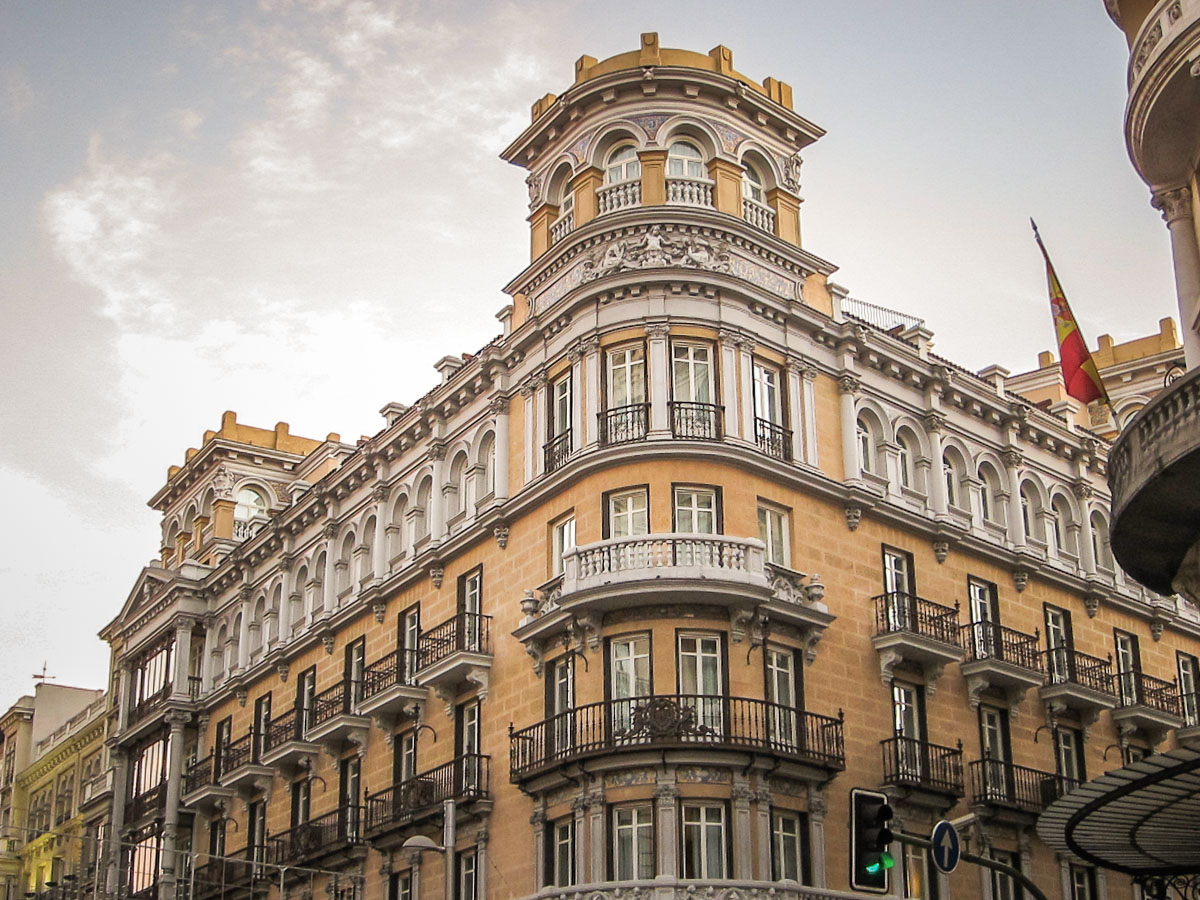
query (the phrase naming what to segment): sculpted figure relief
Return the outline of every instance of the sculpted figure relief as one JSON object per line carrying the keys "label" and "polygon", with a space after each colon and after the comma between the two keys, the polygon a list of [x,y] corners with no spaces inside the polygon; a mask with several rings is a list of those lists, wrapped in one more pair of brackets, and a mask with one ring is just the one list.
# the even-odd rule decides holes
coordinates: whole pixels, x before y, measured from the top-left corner
{"label": "sculpted figure relief", "polygon": [[640,269],[659,268],[672,266],[722,272],[730,271],[730,256],[725,242],[712,242],[694,235],[674,236],[666,233],[656,224],[645,235],[618,240],[597,251],[584,264],[580,281],[587,282],[616,272]]}

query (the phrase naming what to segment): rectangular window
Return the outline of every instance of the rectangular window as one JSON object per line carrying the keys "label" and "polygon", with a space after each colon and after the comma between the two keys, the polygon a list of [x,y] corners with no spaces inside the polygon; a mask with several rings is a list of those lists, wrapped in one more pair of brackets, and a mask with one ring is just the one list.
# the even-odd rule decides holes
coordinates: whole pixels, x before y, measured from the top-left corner
{"label": "rectangular window", "polygon": [[471,848],[458,854],[457,900],[477,900],[477,855],[475,849]]}
{"label": "rectangular window", "polygon": [[410,869],[405,871],[392,874],[390,880],[390,889],[389,896],[390,900],[414,900],[412,873]]}
{"label": "rectangular window", "polygon": [[800,678],[801,669],[796,650],[768,645],[764,654],[764,662],[766,670],[766,697],[770,705],[768,721],[771,729],[771,739],[774,744],[786,748],[794,748],[798,745],[799,733],[798,711],[803,708]]}
{"label": "rectangular window", "polygon": [[778,426],[783,426],[783,408],[779,369],[756,359],[753,364],[753,391],[754,413],[757,420]]}
{"label": "rectangular window", "polygon": [[605,523],[606,527],[605,537],[620,538],[644,535],[649,532],[648,513],[648,491],[645,487],[615,492],[607,495]]}
{"label": "rectangular window", "polygon": [[309,821],[311,806],[311,785],[307,778],[292,783],[291,828]]}
{"label": "rectangular window", "polygon": [[[1019,882],[1008,874],[993,870],[991,872],[992,900],[1021,900],[1021,888]],[[991,858],[1020,871],[1020,860],[1018,854],[1010,851],[993,849],[991,853]]]}
{"label": "rectangular window", "polygon": [[248,844],[251,848],[252,858],[255,862],[264,862],[266,853],[266,810],[264,801],[255,801],[247,805],[247,826]]}
{"label": "rectangular window", "polygon": [[772,812],[772,878],[777,881],[785,879],[804,883],[808,882],[807,843],[807,832],[805,816],[797,812],[777,810]]}
{"label": "rectangular window", "polygon": [[1055,743],[1056,767],[1058,775],[1068,783],[1067,788],[1072,784],[1078,784],[1086,780],[1084,763],[1082,734],[1077,730],[1065,727],[1058,727],[1055,733]]}
{"label": "rectangular window", "polygon": [[1200,709],[1197,704],[1200,699],[1197,695],[1200,667],[1196,656],[1178,651],[1177,658],[1178,686],[1181,703],[1181,710],[1187,726],[1195,726],[1200,724]]}
{"label": "rectangular window", "polygon": [[551,852],[548,858],[549,866],[546,875],[546,886],[568,886],[575,882],[574,861],[574,820],[569,818],[551,823],[548,830],[551,841]]}
{"label": "rectangular window", "polygon": [[572,378],[570,372],[554,381],[551,387],[551,407],[549,421],[550,432],[548,438],[553,439],[570,431],[572,423]]}
{"label": "rectangular window", "polygon": [[682,877],[688,879],[724,879],[727,871],[726,810],[724,804],[707,804],[685,803],[682,807]]}
{"label": "rectangular window", "polygon": [[564,555],[576,546],[575,531],[576,524],[574,515],[569,515],[555,522],[551,527],[552,540],[551,545],[551,567],[552,575],[556,576],[562,574],[564,569]]}
{"label": "rectangular window", "polygon": [[714,402],[714,383],[711,346],[704,344],[677,342],[672,344],[672,397],[675,402],[710,404]]}
{"label": "rectangular window", "polygon": [[612,410],[646,402],[645,361],[643,345],[637,344],[609,350],[607,354],[607,372],[608,376],[607,391],[608,409]]}
{"label": "rectangular window", "polygon": [[612,702],[612,730],[615,735],[628,729],[632,721],[632,711],[638,698],[648,697],[652,692],[650,657],[651,640],[649,634],[641,634],[609,639],[609,695]]}
{"label": "rectangular window", "polygon": [[399,784],[408,781],[418,775],[417,764],[417,756],[418,742],[416,730],[410,730],[396,736],[393,745],[393,784]]}
{"label": "rectangular window", "polygon": [[1117,670],[1117,680],[1122,704],[1129,705],[1139,701],[1139,682],[1138,675],[1141,671],[1140,650],[1136,636],[1119,630],[1114,630],[1114,641]]}
{"label": "rectangular window", "polygon": [[1072,651],[1073,642],[1070,615],[1066,610],[1047,605],[1044,608],[1044,615],[1048,656],[1048,666],[1051,683],[1058,684],[1072,680],[1074,669],[1074,659]]}
{"label": "rectangular window", "polygon": [[254,716],[254,735],[253,760],[257,762],[262,752],[266,749],[271,717],[271,694],[267,693],[255,699]]}
{"label": "rectangular window", "polygon": [[296,697],[296,706],[299,711],[301,735],[309,728],[315,706],[316,686],[316,667],[314,666],[301,672],[297,678]]}
{"label": "rectangular window", "polygon": [[1095,900],[1095,888],[1094,871],[1087,867],[1071,864],[1070,869],[1071,895],[1070,900]]}
{"label": "rectangular window", "polygon": [[457,602],[461,620],[460,648],[477,653],[481,648],[484,623],[482,619],[482,568],[480,567],[459,577]]}
{"label": "rectangular window", "polygon": [[716,734],[723,734],[724,679],[723,648],[720,635],[679,633],[678,638],[678,689],[683,698],[683,702],[695,707],[697,723],[711,729]]}
{"label": "rectangular window", "polygon": [[365,667],[365,637],[360,637],[350,642],[345,649],[344,677],[347,694],[347,709],[358,703],[362,696],[363,675]]}
{"label": "rectangular window", "polygon": [[574,745],[574,717],[572,713],[574,705],[574,655],[567,655],[547,663],[545,673],[546,695],[546,717],[551,724],[549,737],[553,744],[549,749],[551,754],[562,754],[570,751]]}
{"label": "rectangular window", "polygon": [[656,875],[653,807],[647,805],[615,806],[612,811],[613,850],[612,877],[619,881],[651,879]]}
{"label": "rectangular window", "polygon": [[479,764],[480,744],[480,706],[478,701],[472,701],[457,707],[455,742],[456,742],[456,756],[461,757],[462,761],[458,779],[464,794],[470,794],[478,790],[481,776]]}
{"label": "rectangular window", "polygon": [[682,486],[673,486],[673,530],[678,533],[691,534],[716,534],[719,530],[719,512],[718,493],[716,489],[704,487]]}
{"label": "rectangular window", "polygon": [[890,594],[896,593],[914,595],[916,594],[915,580],[912,553],[884,545],[882,549],[883,567],[883,582],[884,592]]}
{"label": "rectangular window", "polygon": [[398,646],[401,655],[400,664],[400,670],[403,684],[413,684],[418,667],[418,650],[421,627],[420,622],[420,610],[419,605],[415,605],[399,613],[398,626]]}
{"label": "rectangular window", "polygon": [[995,584],[970,576],[967,583],[970,621],[972,626],[969,632],[971,644],[970,651],[974,659],[994,658],[1002,656],[1003,647],[1000,634],[998,630],[999,618],[997,591]]}
{"label": "rectangular window", "polygon": [[789,512],[777,507],[760,504],[757,509],[759,536],[765,547],[765,558],[768,563],[790,568]]}
{"label": "rectangular window", "polygon": [[1011,764],[1011,746],[1007,711],[981,704],[979,711],[980,744],[983,758],[981,762],[983,781],[982,787],[989,800],[1005,802],[1013,799],[1014,786],[1013,781],[1014,774]]}
{"label": "rectangular window", "polygon": [[893,706],[893,723],[895,738],[895,763],[899,774],[906,778],[918,780],[923,776],[925,754],[922,749],[924,739],[923,692],[920,687],[894,681],[892,688]]}
{"label": "rectangular window", "polygon": [[930,878],[928,858],[925,848],[909,845],[904,845],[904,867],[905,897],[911,900],[935,900],[931,889],[935,881]]}

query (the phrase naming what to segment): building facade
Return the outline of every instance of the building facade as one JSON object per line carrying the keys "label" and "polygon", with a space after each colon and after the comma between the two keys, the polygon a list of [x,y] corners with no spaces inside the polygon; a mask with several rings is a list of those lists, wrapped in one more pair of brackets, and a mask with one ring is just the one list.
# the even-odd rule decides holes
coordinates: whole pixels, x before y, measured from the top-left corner
{"label": "building facade", "polygon": [[[1186,737],[1199,722],[1176,685],[1200,655],[1200,618],[1192,607],[1133,584],[1114,563],[1110,545],[1105,440],[1007,388],[1003,369],[972,373],[934,355],[923,322],[852,300],[800,238],[800,153],[824,133],[793,110],[789,85],[740,75],[724,46],[703,54],[663,48],[647,33],[636,50],[602,61],[582,56],[569,89],[534,103],[530,125],[502,155],[528,172],[531,264],[508,284],[503,333],[478,352],[439,360],[440,382],[410,407],[389,403],[381,431],[354,446],[245,426],[229,413],[151,500],[163,517],[162,548],[103,635],[113,648],[113,829],[123,843],[108,884],[126,896],[359,896],[382,900],[554,897],[831,896],[848,888],[848,791],[855,786],[888,790],[904,830],[925,834],[936,819],[973,812],[972,847],[1021,868],[1054,898],[1126,900],[1130,883],[1056,855],[1032,831],[1041,808],[1086,777]],[[911,847],[893,876],[906,897],[1011,899],[1016,885],[968,866],[942,877]]]}

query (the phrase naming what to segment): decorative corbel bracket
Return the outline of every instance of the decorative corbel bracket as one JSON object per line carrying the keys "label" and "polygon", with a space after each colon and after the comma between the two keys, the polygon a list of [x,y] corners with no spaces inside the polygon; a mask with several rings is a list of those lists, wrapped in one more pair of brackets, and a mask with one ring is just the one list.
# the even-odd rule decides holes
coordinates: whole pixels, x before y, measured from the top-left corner
{"label": "decorative corbel bracket", "polygon": [[464,679],[468,684],[473,685],[477,690],[479,701],[485,701],[488,695],[490,680],[490,669],[486,667],[474,666],[467,670]]}
{"label": "decorative corbel bracket", "polygon": [[321,634],[320,638],[327,654],[332,655],[335,643],[335,634],[331,631],[326,631]]}
{"label": "decorative corbel bracket", "polygon": [[382,599],[377,599],[372,604],[372,611],[377,622],[382,623],[386,617],[387,607],[386,601]]}
{"label": "decorative corbel bracket", "polygon": [[524,643],[526,652],[531,658],[533,662],[533,668],[535,676],[541,678],[544,668],[544,644],[542,640],[538,638],[529,638]]}
{"label": "decorative corbel bracket", "polygon": [[863,509],[857,505],[846,505],[845,512],[846,525],[851,532],[856,531],[861,522]]}
{"label": "decorative corbel bracket", "polygon": [[502,521],[493,526],[492,531],[497,543],[502,550],[506,549],[509,538],[509,527],[507,523]]}
{"label": "decorative corbel bracket", "polygon": [[572,641],[580,648],[586,647],[593,651],[598,650],[600,645],[600,626],[599,617],[594,613],[572,616],[568,628]]}
{"label": "decorative corbel bracket", "polygon": [[730,607],[730,635],[733,643],[741,643],[745,638],[751,626],[756,614],[754,608],[738,607]]}
{"label": "decorative corbel bracket", "polygon": [[903,658],[902,652],[894,648],[889,648],[878,651],[879,657],[881,681],[885,687],[890,687],[893,680],[893,673],[896,666],[902,662]]}
{"label": "decorative corbel bracket", "polygon": [[442,586],[445,572],[444,567],[437,565],[429,567],[429,575],[436,589],[440,590]]}

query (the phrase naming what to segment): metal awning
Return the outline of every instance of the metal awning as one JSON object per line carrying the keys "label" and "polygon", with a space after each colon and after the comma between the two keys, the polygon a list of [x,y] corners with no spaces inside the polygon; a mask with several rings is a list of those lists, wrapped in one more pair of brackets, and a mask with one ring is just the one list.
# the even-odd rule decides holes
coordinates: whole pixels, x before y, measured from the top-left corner
{"label": "metal awning", "polygon": [[1096,778],[1049,805],[1039,818],[1036,829],[1041,839],[1055,850],[1071,854],[1082,861],[1133,875],[1158,876],[1200,874],[1200,841],[1195,840],[1200,827],[1200,752],[1181,747],[1144,759]]}

